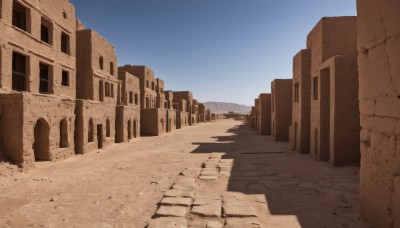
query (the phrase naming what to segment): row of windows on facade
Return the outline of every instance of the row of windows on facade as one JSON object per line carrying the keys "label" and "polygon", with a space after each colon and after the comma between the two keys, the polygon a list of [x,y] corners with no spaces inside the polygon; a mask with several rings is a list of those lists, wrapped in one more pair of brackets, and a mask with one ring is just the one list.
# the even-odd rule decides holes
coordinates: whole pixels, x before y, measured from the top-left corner
{"label": "row of windows on facade", "polygon": [[[19,53],[13,52],[12,59],[12,89],[18,91],[27,91],[26,80],[27,82],[27,72],[26,68],[27,64],[27,57]],[[50,83],[52,75],[52,66],[43,63],[39,63],[39,93],[52,93],[52,83]],[[61,86],[69,86],[69,72],[65,70],[62,70],[61,77]]]}
{"label": "row of windows on facade", "polygon": [[[99,59],[99,68],[102,70],[104,70],[104,59],[105,58],[101,57]],[[114,75],[114,63],[112,62],[110,62],[110,74],[113,75]]]}
{"label": "row of windows on facade", "polygon": [[[154,90],[155,90],[155,84],[153,81],[151,84],[151,89]],[[146,80],[146,88],[150,88],[150,85],[148,80]],[[163,93],[163,89],[161,87],[160,92],[161,93]]]}
{"label": "row of windows on facade", "polygon": [[[30,22],[30,20],[28,20],[28,9],[23,6],[17,2],[15,0],[13,3],[13,7],[12,22],[13,26],[14,26],[26,32],[30,32],[28,28],[30,28],[30,26],[28,26],[28,22]],[[53,45],[53,25],[50,21],[43,17],[41,19],[41,35],[40,40],[50,45]],[[69,55],[70,53],[70,37],[65,32],[61,32],[61,41],[60,50],[64,53]],[[66,16],[63,17],[66,18]]]}

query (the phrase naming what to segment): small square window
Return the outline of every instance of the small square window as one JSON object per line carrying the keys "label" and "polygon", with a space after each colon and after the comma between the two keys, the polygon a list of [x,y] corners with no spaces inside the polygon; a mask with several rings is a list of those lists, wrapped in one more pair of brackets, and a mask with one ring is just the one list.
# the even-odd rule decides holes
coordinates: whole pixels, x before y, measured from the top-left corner
{"label": "small square window", "polygon": [[69,86],[69,73],[68,71],[64,71],[63,69],[62,74],[62,80],[61,82],[62,86]]}

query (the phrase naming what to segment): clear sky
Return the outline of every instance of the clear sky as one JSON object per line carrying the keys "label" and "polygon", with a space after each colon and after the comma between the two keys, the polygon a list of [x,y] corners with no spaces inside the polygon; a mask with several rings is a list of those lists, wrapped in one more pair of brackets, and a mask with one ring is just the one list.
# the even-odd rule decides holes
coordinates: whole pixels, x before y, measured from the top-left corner
{"label": "clear sky", "polygon": [[107,39],[116,48],[119,64],[146,65],[153,69],[157,77],[165,80],[165,90],[190,90],[200,102],[219,101],[253,105],[255,96],[263,92],[270,92],[270,82],[275,78],[292,78],[292,58],[300,50],[305,48],[307,35],[322,16],[341,16],[356,15],[356,0],[189,0],[69,0],[75,5],[77,17],[84,23],[86,28],[94,29]]}

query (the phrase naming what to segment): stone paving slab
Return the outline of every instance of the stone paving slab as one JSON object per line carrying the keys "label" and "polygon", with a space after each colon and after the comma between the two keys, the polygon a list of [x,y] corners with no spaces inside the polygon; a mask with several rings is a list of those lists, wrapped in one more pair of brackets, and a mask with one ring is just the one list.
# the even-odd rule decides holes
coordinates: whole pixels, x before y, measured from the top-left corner
{"label": "stone paving slab", "polygon": [[235,198],[225,198],[223,199],[223,203],[224,205],[237,206],[244,206],[249,205],[250,202],[244,200],[240,200]]}
{"label": "stone paving slab", "polygon": [[190,198],[194,199],[195,191],[196,190],[186,189],[170,189],[165,193],[165,197],[181,197]]}
{"label": "stone paving slab", "polygon": [[187,228],[188,226],[188,221],[184,218],[177,218],[163,217],[159,217],[161,218],[152,219],[149,224],[148,227],[149,228]]}
{"label": "stone paving slab", "polygon": [[262,228],[262,225],[260,221],[256,218],[227,218],[226,220],[226,224],[225,228]]}
{"label": "stone paving slab", "polygon": [[165,197],[161,200],[160,204],[163,205],[181,206],[191,206],[193,202],[194,201],[190,198],[178,197]]}
{"label": "stone paving slab", "polygon": [[201,169],[199,170],[192,170],[186,169],[180,173],[182,174],[180,175],[187,177],[193,177],[197,178],[200,174],[201,173]]}
{"label": "stone paving slab", "polygon": [[221,204],[221,200],[217,199],[195,199],[193,203],[193,206],[200,206],[210,204]]}
{"label": "stone paving slab", "polygon": [[221,195],[219,193],[203,190],[197,190],[195,195],[195,199],[214,199],[221,200]]}
{"label": "stone paving slab", "polygon": [[195,189],[197,185],[196,183],[182,182],[184,183],[175,183],[172,188],[175,189],[179,189],[183,190],[188,189]]}
{"label": "stone paving slab", "polygon": [[219,172],[218,171],[210,170],[208,171],[207,169],[206,171],[202,171],[201,174],[201,176],[218,176]]}
{"label": "stone paving slab", "polygon": [[257,216],[252,206],[246,205],[240,206],[242,205],[230,205],[224,204],[223,209],[224,213],[224,217],[257,217]]}
{"label": "stone paving slab", "polygon": [[221,208],[222,206],[221,201],[215,201],[211,204],[202,205],[198,206],[193,206],[191,213],[193,214],[202,216],[207,217],[221,217]]}
{"label": "stone paving slab", "polygon": [[155,215],[158,217],[185,217],[188,213],[189,209],[187,207],[181,206],[165,206],[163,205],[157,210]]}
{"label": "stone paving slab", "polygon": [[199,179],[202,180],[217,180],[218,178],[218,176],[216,175],[214,176],[200,176]]}

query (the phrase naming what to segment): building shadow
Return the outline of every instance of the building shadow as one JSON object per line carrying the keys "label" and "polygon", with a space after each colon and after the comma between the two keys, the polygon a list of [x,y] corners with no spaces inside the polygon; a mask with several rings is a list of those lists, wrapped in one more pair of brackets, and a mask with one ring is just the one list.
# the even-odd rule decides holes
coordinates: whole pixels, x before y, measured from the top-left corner
{"label": "building shadow", "polygon": [[365,227],[360,225],[358,213],[358,189],[359,167],[349,167],[331,168],[328,163],[314,161],[310,155],[302,155],[291,151],[288,142],[273,142],[272,137],[260,135],[244,122],[240,122],[235,126],[228,130],[226,135],[214,136],[215,142],[192,142],[199,146],[191,153],[204,153],[221,152],[226,154],[221,159],[233,159],[233,164],[228,180],[227,191],[243,193],[249,195],[261,195],[265,197],[270,216],[279,218],[290,217],[295,220],[302,227]]}

